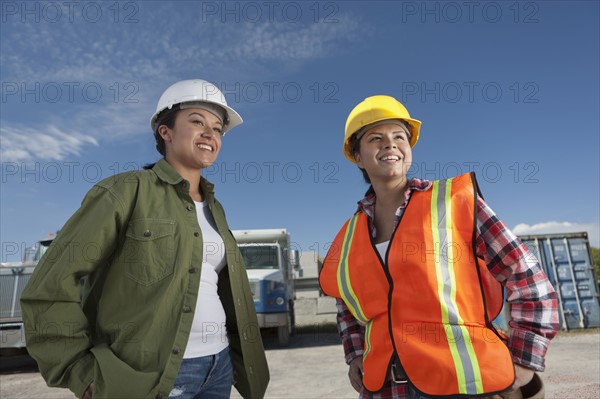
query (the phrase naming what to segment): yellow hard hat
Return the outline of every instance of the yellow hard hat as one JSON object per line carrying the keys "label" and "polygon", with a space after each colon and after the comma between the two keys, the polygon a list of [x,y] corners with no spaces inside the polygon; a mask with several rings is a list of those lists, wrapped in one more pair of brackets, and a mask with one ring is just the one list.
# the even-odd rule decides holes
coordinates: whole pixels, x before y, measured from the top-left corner
{"label": "yellow hard hat", "polygon": [[421,122],[411,118],[407,110],[401,103],[391,96],[381,95],[375,95],[367,98],[357,105],[350,113],[347,119],[345,127],[345,135],[343,147],[343,152],[347,159],[354,163],[356,162],[352,153],[350,142],[351,137],[361,129],[366,126],[382,121],[392,119],[398,119],[404,121],[409,127],[411,135],[410,147],[414,147],[418,139],[420,130]]}

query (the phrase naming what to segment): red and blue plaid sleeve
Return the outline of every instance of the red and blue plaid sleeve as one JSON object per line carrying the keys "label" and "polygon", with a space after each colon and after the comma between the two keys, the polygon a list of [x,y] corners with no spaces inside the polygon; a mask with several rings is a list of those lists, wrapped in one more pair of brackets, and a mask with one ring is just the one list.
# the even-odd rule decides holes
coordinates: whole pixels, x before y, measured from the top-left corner
{"label": "red and blue plaid sleeve", "polygon": [[539,262],[523,243],[509,230],[482,198],[478,197],[477,204],[477,255],[484,260],[491,273],[506,288],[507,300],[510,305],[511,319],[509,323],[511,330],[508,346],[515,363],[540,371],[545,369],[544,359],[550,341],[556,334],[559,327],[556,294]]}
{"label": "red and blue plaid sleeve", "polygon": [[346,363],[349,364],[355,358],[364,354],[364,336],[365,328],[354,317],[348,308],[342,300],[338,298],[336,303],[337,309],[337,318],[338,330],[342,340],[345,356]]}

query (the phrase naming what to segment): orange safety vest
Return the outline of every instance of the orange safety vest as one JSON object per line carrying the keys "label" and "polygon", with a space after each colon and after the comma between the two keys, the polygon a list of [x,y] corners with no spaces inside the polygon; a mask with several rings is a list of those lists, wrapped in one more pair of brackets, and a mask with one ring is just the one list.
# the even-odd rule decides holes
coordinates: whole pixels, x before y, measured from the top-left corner
{"label": "orange safety vest", "polygon": [[501,310],[503,302],[502,286],[494,279],[484,263],[477,259],[475,248],[475,206],[477,185],[474,174],[465,174],[448,180],[434,181],[429,190],[413,192],[401,220],[391,238],[385,258],[381,258],[372,240],[366,214],[358,212],[348,220],[338,234],[325,259],[320,278],[321,289],[328,295],[342,299],[357,320],[366,327],[363,360],[363,385],[370,391],[380,391],[388,377],[392,361],[397,356],[411,385],[423,395],[465,397],[488,396],[506,389],[514,383],[514,369],[510,354],[491,323]]}

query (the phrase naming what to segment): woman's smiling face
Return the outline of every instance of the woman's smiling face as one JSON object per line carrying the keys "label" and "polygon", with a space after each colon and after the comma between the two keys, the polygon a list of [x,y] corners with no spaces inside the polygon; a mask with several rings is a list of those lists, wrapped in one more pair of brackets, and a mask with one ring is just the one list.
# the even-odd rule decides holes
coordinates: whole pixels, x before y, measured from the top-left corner
{"label": "woman's smiling face", "polygon": [[178,111],[173,128],[169,128],[165,125],[159,126],[159,131],[166,144],[166,159],[175,167],[181,167],[186,169],[195,170],[206,168],[213,164],[217,158],[222,144],[221,138],[223,126],[221,118],[202,108],[190,108]]}
{"label": "woman's smiling face", "polygon": [[360,145],[359,150],[355,155],[356,163],[360,168],[365,169],[371,181],[384,179],[385,180],[392,178],[405,178],[412,161],[412,150],[410,144],[410,135],[406,129],[398,124],[394,123],[385,123],[374,127],[366,131],[360,140]]}

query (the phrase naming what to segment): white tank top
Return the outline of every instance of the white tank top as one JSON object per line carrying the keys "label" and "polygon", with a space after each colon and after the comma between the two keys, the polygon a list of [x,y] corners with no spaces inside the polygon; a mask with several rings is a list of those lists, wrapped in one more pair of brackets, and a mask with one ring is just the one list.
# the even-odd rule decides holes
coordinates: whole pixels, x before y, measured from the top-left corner
{"label": "white tank top", "polygon": [[390,241],[389,240],[378,244],[375,244],[376,248],[380,255],[382,260],[385,261],[385,257],[387,250]]}
{"label": "white tank top", "polygon": [[220,352],[229,345],[225,323],[226,319],[225,312],[217,291],[218,274],[226,264],[224,241],[217,230],[215,222],[206,202],[195,202],[198,221],[202,232],[203,244],[203,257],[199,292],[191,331],[186,349],[183,358],[192,358],[212,355]]}

